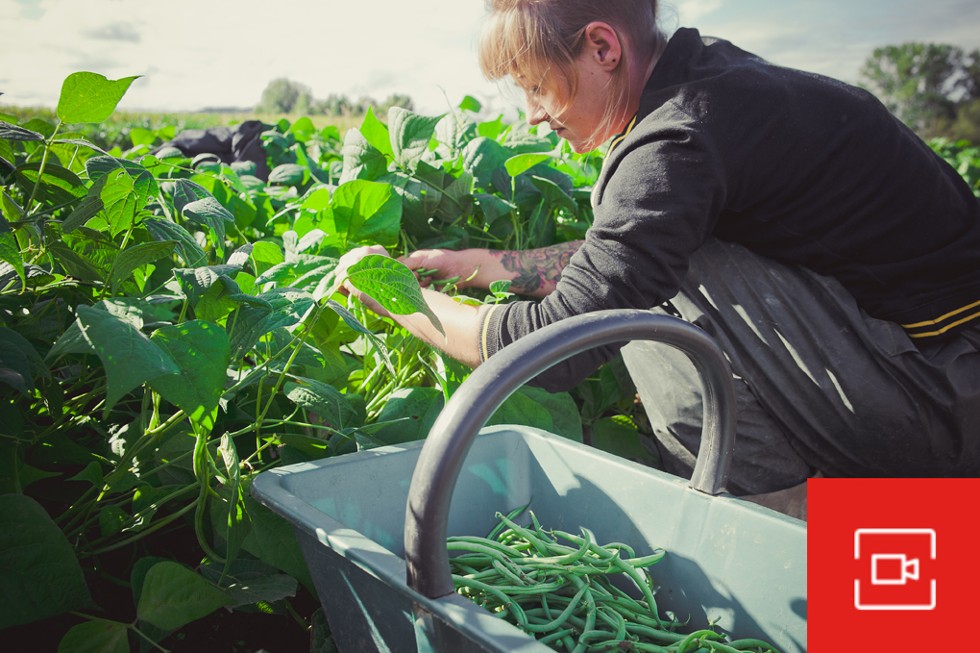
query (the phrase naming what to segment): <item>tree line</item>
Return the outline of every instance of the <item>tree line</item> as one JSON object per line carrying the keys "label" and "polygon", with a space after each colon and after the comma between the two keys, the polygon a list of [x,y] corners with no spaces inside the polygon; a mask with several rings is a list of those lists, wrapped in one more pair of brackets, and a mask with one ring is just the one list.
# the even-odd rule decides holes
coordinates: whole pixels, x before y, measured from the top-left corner
{"label": "tree line", "polygon": [[947,44],[907,43],[900,45],[877,48],[866,60],[860,71],[862,85],[876,95],[898,118],[924,138],[943,137],[980,143],[980,50],[969,51]]}
{"label": "tree line", "polygon": [[[914,42],[877,48],[869,55],[860,70],[859,84],[873,93],[902,121],[924,138],[943,137],[980,143],[980,50],[967,51],[954,45]],[[379,115],[384,116],[392,105],[414,110],[412,99],[408,95],[392,94],[381,102],[367,96],[353,100],[342,94],[331,94],[323,99],[315,99],[309,87],[286,78],[279,78],[269,82],[255,110],[260,113],[325,115],[335,117],[364,115],[370,107]]]}
{"label": "tree line", "polygon": [[366,95],[354,100],[343,94],[331,94],[322,100],[314,97],[310,88],[305,85],[287,78],[278,78],[271,81],[265,88],[255,109],[256,113],[273,114],[283,114],[322,115],[334,117],[360,116],[365,114],[370,107],[375,113],[384,116],[390,107],[397,106],[414,111],[414,103],[409,96],[402,94],[391,94],[381,102]]}

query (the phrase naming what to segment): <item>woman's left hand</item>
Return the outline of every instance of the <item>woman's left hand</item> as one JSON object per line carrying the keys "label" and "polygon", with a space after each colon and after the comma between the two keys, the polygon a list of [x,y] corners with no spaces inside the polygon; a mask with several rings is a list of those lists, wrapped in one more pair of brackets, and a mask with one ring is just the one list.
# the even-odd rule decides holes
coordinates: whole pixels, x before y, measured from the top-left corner
{"label": "woman's left hand", "polygon": [[335,279],[342,282],[338,290],[344,294],[352,296],[359,300],[367,308],[380,316],[389,317],[389,313],[372,298],[356,288],[350,283],[347,277],[347,269],[368,255],[379,255],[391,258],[384,247],[379,245],[371,245],[358,247],[347,252],[339,260],[335,272]]}

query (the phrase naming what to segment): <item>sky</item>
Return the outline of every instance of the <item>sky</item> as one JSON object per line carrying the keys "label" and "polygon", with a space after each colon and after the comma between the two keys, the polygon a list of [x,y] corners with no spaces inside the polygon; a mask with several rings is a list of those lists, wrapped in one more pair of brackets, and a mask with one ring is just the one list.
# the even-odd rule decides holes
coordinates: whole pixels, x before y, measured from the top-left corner
{"label": "sky", "polygon": [[[409,95],[420,113],[439,114],[471,94],[488,106],[514,105],[518,98],[482,78],[477,64],[476,47],[484,0],[272,0],[262,3],[207,0],[0,0],[0,105],[55,106],[63,79],[75,71],[92,71],[113,79],[140,74],[118,107],[125,111],[190,111],[210,107],[253,107],[270,81],[281,76],[308,86],[317,100],[334,94],[382,100],[394,93]],[[980,48],[980,1],[966,0],[662,0],[661,25],[669,34],[679,26],[697,27],[704,34],[724,38],[771,61],[856,82],[861,65],[875,47],[915,41],[953,44],[968,50]]]}

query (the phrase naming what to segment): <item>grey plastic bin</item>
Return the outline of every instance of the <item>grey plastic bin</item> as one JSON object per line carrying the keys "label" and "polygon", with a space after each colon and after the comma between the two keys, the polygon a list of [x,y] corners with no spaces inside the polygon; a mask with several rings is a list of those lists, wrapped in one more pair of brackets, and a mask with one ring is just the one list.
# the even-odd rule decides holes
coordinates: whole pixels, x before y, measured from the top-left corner
{"label": "grey plastic bin", "polygon": [[[806,523],[721,493],[727,474],[734,419],[732,382],[724,357],[710,338],[683,321],[642,311],[608,311],[571,318],[537,331],[499,352],[471,375],[445,407],[425,442],[380,448],[259,473],[251,486],[255,497],[293,524],[337,645],[341,651],[546,652],[551,649],[452,591],[445,541],[447,535],[485,535],[495,523],[494,513],[529,503],[543,525],[570,531],[590,527],[600,542],[619,541],[631,544],[640,556],[662,546],[669,552],[651,571],[660,588],[657,594],[659,608],[690,619],[691,629],[713,623],[736,637],[763,637],[787,653],[806,651]],[[480,428],[508,395],[543,369],[593,346],[649,338],[670,343],[687,352],[703,375],[705,395],[705,436],[694,477],[689,482],[540,430],[514,426]]]}

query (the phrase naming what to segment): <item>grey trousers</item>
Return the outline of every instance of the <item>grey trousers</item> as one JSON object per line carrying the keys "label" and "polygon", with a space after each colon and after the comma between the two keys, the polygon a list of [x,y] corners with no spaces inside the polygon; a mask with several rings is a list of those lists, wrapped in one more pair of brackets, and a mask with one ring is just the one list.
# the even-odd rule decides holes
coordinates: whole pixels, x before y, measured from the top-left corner
{"label": "grey trousers", "polygon": [[[693,256],[690,271],[678,295],[670,301],[681,317],[705,330],[717,340],[731,362],[737,393],[737,421],[735,454],[728,490],[736,495],[770,492],[794,486],[818,472],[825,476],[858,477],[901,477],[980,476],[980,325],[936,343],[913,342],[899,325],[867,316],[836,280],[757,256],[739,245],[711,240]],[[623,348],[623,356],[656,435],[655,447],[667,471],[689,478],[699,446],[702,416],[700,382],[691,362],[681,352],[660,343],[636,341]]]}

